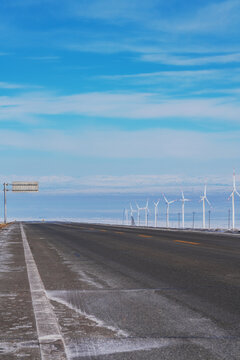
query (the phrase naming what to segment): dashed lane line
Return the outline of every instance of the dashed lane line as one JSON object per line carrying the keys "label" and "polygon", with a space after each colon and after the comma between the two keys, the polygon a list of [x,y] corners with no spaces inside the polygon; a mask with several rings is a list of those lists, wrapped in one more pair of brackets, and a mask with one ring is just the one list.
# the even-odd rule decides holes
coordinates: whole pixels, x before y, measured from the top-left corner
{"label": "dashed lane line", "polygon": [[61,334],[57,319],[49,300],[47,297],[45,289],[36,265],[22,224],[20,224],[21,233],[22,237],[24,252],[30,289],[38,336],[40,347],[41,356],[42,360],[67,360],[68,358],[64,340]]}
{"label": "dashed lane line", "polygon": [[189,244],[194,245],[200,245],[200,243],[196,242],[185,241],[179,240],[174,240],[174,242],[179,243]]}
{"label": "dashed lane line", "polygon": [[139,237],[146,238],[152,238],[152,236],[148,235],[138,234]]}

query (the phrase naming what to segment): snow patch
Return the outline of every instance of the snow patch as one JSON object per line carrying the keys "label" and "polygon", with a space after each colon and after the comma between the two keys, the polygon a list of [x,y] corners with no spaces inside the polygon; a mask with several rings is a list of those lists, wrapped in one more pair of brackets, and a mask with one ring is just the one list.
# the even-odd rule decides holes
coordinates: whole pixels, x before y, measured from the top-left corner
{"label": "snow patch", "polygon": [[94,315],[88,314],[75,306],[69,302],[68,302],[57,296],[56,297],[57,293],[56,291],[46,291],[47,295],[51,300],[59,303],[67,307],[83,316],[91,321],[95,323],[95,326],[107,329],[111,331],[115,334],[120,337],[124,337],[125,338],[129,336],[130,335],[126,332],[116,327],[107,324],[103,321],[102,320],[95,317]]}
{"label": "snow patch", "polygon": [[177,340],[160,339],[156,339],[134,338],[130,338],[122,340],[116,339],[103,339],[105,340],[98,339],[94,339],[94,342],[82,342],[79,344],[74,344],[70,345],[70,353],[71,359],[79,358],[84,357],[91,357],[120,353],[124,353],[138,351],[147,351],[160,348],[169,346],[170,344],[177,343]]}
{"label": "snow patch", "polygon": [[0,297],[3,297],[14,298],[18,295],[15,293],[0,293]]}
{"label": "snow patch", "polygon": [[11,267],[13,263],[13,256],[9,248],[11,243],[9,241],[9,234],[11,230],[11,228],[8,228],[8,229],[3,232],[4,231],[1,231],[0,236],[0,272],[4,273],[7,272],[11,272]]}
{"label": "snow patch", "polygon": [[[79,261],[77,258],[75,262],[72,257],[71,255],[71,257],[66,254],[62,253],[57,249],[55,249],[60,257],[63,261],[74,273],[78,274],[80,281],[81,281],[91,286],[95,289],[103,289],[104,287],[102,283],[103,280],[101,279],[98,280],[96,275],[95,277],[94,275],[94,279],[85,271],[79,268]],[[106,280],[103,281],[105,281],[106,284]]]}
{"label": "snow patch", "polygon": [[39,339],[39,341],[42,343],[46,342],[44,343],[54,342],[60,340],[61,340],[61,335],[51,334],[53,335],[50,335],[40,336]]}
{"label": "snow patch", "polygon": [[38,348],[39,346],[37,341],[28,341],[24,342],[1,342],[0,345],[0,354],[7,354],[14,353],[24,348]]}

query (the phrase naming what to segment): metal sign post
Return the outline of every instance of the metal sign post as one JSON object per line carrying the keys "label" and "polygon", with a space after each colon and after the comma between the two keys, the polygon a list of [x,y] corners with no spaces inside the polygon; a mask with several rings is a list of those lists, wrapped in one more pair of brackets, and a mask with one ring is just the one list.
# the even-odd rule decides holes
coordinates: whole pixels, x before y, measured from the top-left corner
{"label": "metal sign post", "polygon": [[5,183],[3,184],[4,198],[4,224],[8,223],[7,222],[7,203],[6,192],[9,191],[8,186],[12,186],[12,191],[15,192],[38,192],[39,188],[38,182],[29,182],[19,181],[15,181],[11,184]]}

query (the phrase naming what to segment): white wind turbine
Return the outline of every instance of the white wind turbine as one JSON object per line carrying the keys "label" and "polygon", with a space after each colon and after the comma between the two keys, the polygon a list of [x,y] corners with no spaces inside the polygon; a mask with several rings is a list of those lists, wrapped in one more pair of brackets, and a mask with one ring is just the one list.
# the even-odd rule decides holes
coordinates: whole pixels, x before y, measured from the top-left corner
{"label": "white wind turbine", "polygon": [[140,208],[136,202],[137,211],[138,221],[138,226],[140,226],[140,211],[144,209],[142,208]]}
{"label": "white wind turbine", "polygon": [[169,225],[169,212],[170,204],[174,203],[176,200],[168,201],[164,194],[163,195],[164,199],[167,205],[166,216],[166,226],[168,229]]}
{"label": "white wind turbine", "polygon": [[125,209],[125,215],[126,225],[130,224],[129,223],[129,218],[128,213],[129,215],[128,210],[129,209]]}
{"label": "white wind turbine", "polygon": [[147,199],[146,206],[143,208],[142,208],[145,212],[145,226],[148,226],[148,218],[149,210],[148,205],[148,201]]}
{"label": "white wind turbine", "polygon": [[203,196],[200,197],[202,202],[203,202],[203,226],[204,230],[206,226],[205,219],[205,199],[209,205],[210,207],[211,205],[208,199],[206,194],[207,190],[207,186],[205,184],[204,188],[204,192]]}
{"label": "white wind turbine", "polygon": [[190,200],[185,198],[184,195],[184,194],[182,190],[182,198],[180,200],[182,203],[182,228],[186,227],[185,226],[185,202],[191,201]]}
{"label": "white wind turbine", "polygon": [[157,227],[157,222],[158,212],[158,208],[159,200],[155,203],[154,201],[155,213],[155,227]]}
{"label": "white wind turbine", "polygon": [[240,198],[240,195],[236,189],[236,181],[235,168],[233,171],[233,190],[229,198],[229,200],[231,196],[232,198],[232,229],[235,229],[235,196],[233,195],[237,194]]}
{"label": "white wind turbine", "polygon": [[130,204],[130,211],[131,221],[131,225],[135,225],[134,217],[134,213],[138,212],[136,211],[138,210],[134,210],[131,203]]}

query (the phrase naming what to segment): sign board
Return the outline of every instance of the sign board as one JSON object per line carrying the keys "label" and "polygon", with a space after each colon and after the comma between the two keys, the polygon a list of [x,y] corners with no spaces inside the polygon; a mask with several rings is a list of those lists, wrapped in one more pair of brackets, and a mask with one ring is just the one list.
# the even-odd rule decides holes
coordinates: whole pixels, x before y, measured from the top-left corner
{"label": "sign board", "polygon": [[16,181],[12,182],[12,191],[17,192],[37,192],[39,188],[38,183],[39,182],[31,182],[19,181]]}

